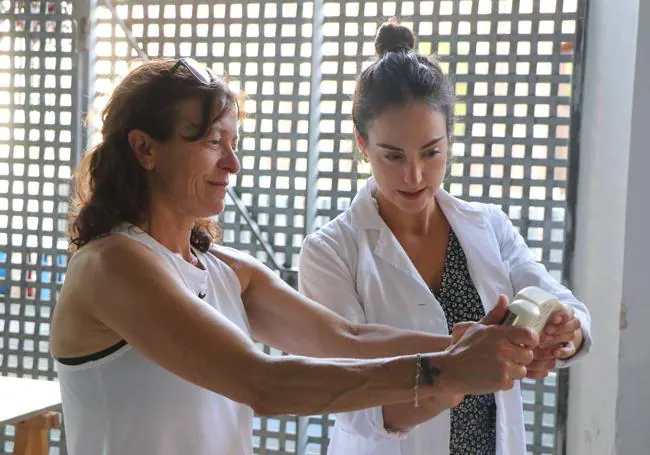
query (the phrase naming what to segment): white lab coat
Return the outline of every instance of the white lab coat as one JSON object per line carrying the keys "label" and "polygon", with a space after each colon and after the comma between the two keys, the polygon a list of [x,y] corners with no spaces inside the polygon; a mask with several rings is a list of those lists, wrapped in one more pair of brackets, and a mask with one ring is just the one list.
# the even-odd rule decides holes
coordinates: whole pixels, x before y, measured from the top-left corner
{"label": "white lab coat", "polygon": [[[380,323],[406,329],[414,329],[448,336],[447,322],[441,306],[379,214],[373,194],[375,183],[372,179],[356,196],[349,209],[305,239],[299,263],[299,287],[304,294],[350,320],[359,323]],[[570,362],[574,362],[587,353],[591,345],[589,313],[586,307],[548,273],[544,266],[536,262],[533,254],[505,214],[495,205],[464,202],[439,189],[436,198],[465,252],[470,274],[480,296],[486,313],[494,306],[501,292],[511,299],[517,291],[529,285],[539,286],[554,294],[564,303],[572,306],[584,329],[585,339],[582,349]],[[329,447],[329,455],[449,455],[450,415],[448,410],[405,433],[389,433],[384,428],[381,406],[360,411],[338,414]],[[520,386],[518,382],[511,390],[495,394],[497,408],[496,455],[520,455],[526,453],[525,436]]]}

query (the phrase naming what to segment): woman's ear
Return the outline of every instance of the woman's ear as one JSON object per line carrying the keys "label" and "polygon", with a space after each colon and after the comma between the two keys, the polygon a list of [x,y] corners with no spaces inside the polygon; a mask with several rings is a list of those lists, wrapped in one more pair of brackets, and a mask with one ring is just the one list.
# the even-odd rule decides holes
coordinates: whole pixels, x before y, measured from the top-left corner
{"label": "woman's ear", "polygon": [[151,171],[155,169],[155,162],[154,155],[152,152],[152,148],[153,140],[148,134],[140,130],[134,129],[128,133],[128,143],[136,158],[143,168]]}
{"label": "woman's ear", "polygon": [[355,138],[360,148],[364,146],[366,141],[365,140],[360,134],[356,128],[355,127],[354,132]]}
{"label": "woman's ear", "polygon": [[360,133],[355,128],[354,131],[355,138],[358,145],[361,157],[364,161],[368,161],[367,147],[367,143],[366,139],[362,137]]}

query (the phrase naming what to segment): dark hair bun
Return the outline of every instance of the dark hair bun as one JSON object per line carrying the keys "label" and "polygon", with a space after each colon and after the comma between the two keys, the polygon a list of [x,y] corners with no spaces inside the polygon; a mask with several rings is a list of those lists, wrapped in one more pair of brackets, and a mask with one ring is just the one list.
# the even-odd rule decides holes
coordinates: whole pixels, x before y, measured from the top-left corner
{"label": "dark hair bun", "polygon": [[390,21],[381,25],[378,30],[375,39],[375,49],[377,54],[380,58],[388,52],[407,52],[414,49],[416,41],[414,33],[407,27],[399,24],[395,21]]}

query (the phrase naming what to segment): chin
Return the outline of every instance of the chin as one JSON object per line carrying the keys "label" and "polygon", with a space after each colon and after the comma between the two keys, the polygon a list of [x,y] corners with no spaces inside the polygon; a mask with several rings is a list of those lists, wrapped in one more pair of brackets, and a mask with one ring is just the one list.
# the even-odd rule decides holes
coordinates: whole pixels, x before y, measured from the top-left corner
{"label": "chin", "polygon": [[418,199],[414,200],[409,200],[402,197],[398,194],[396,194],[391,202],[398,208],[402,211],[406,213],[413,214],[419,213],[427,209],[435,198],[434,196],[434,192],[427,191],[427,193],[422,195]]}
{"label": "chin", "polygon": [[225,205],[222,201],[221,203],[215,203],[208,207],[204,207],[203,209],[197,217],[200,218],[210,218],[218,216],[225,210]]}
{"label": "chin", "polygon": [[401,203],[395,204],[402,212],[410,214],[416,214],[421,212],[426,209],[429,205],[428,201],[426,202],[409,202],[399,201]]}

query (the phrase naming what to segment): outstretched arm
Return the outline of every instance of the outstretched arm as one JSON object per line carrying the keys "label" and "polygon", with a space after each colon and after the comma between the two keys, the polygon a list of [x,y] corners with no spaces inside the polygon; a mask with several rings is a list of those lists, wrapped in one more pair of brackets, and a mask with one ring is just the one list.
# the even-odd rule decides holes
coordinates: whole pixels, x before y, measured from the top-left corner
{"label": "outstretched arm", "polygon": [[[377,360],[321,360],[294,356],[272,357],[260,352],[249,337],[212,307],[188,292],[171,269],[155,253],[133,240],[122,236],[110,236],[78,252],[70,265],[63,298],[74,298],[86,305],[83,309],[99,323],[119,336],[156,363],[190,382],[252,407],[260,414],[308,414],[356,409],[386,403],[412,402],[414,393],[415,355]],[[431,363],[447,373],[435,385],[420,388],[422,399],[441,393],[450,387],[476,387],[469,382],[459,380],[458,365],[464,363],[461,355],[433,354],[428,356]],[[487,387],[504,387],[501,378],[495,375]],[[279,326],[278,331],[287,329]]]}
{"label": "outstretched arm", "polygon": [[[437,352],[449,348],[451,337],[398,329],[384,325],[359,323],[351,321],[293,289],[269,269],[251,256],[226,248],[213,248],[212,252],[234,269],[245,286],[242,296],[255,340],[259,341],[292,354],[319,357],[366,358],[388,357],[425,352]],[[355,298],[345,293],[344,287],[333,283],[331,293],[334,298],[348,300],[350,304],[359,305]]]}

